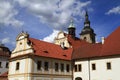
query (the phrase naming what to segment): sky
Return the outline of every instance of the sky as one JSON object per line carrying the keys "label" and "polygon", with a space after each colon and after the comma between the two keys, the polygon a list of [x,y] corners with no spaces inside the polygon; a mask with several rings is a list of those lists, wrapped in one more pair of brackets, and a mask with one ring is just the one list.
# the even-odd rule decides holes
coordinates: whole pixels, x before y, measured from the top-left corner
{"label": "sky", "polygon": [[30,37],[49,42],[53,42],[54,39],[58,32],[62,30],[63,31],[67,32],[67,29],[70,23],[71,18],[72,19],[74,20],[74,24],[76,28],[76,36],[80,38],[79,34],[84,26],[85,11],[87,10],[88,11],[89,19],[91,23],[91,28],[93,28],[96,34],[96,40],[97,42],[101,42],[101,37],[106,37],[110,35],[119,25],[120,27],[120,0],[0,0],[0,44],[3,44],[12,50],[15,48],[16,44],[16,38],[19,33],[23,31],[24,31],[30,34]]}

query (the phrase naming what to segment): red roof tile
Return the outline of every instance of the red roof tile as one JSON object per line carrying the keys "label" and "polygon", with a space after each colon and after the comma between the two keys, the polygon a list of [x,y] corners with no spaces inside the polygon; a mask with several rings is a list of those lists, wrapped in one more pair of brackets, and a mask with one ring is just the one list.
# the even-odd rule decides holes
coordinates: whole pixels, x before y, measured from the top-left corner
{"label": "red roof tile", "polygon": [[120,54],[120,27],[118,27],[115,31],[110,34],[105,40],[105,42],[102,49],[102,55],[113,55]]}
{"label": "red roof tile", "polygon": [[89,43],[85,41],[78,38],[73,39],[71,36],[72,35],[67,35],[68,41],[72,46],[73,48],[77,48],[84,45],[89,44]]}
{"label": "red roof tile", "polygon": [[119,38],[120,32],[120,27],[118,27],[115,31],[110,34],[105,40],[105,43],[103,44],[100,43],[90,44],[83,46],[80,47],[74,50],[73,54],[72,59],[85,58],[101,57],[106,56],[111,56],[120,54],[120,36]]}
{"label": "red roof tile", "polygon": [[97,57],[100,56],[101,48],[102,48],[102,44],[98,43],[94,43],[96,44],[90,44],[83,46],[81,46],[81,47],[74,50],[73,54],[72,59],[85,58]]}
{"label": "red roof tile", "polygon": [[71,56],[73,49],[72,48],[66,49],[65,50],[60,47],[60,46],[55,44],[42,41],[37,39],[31,38],[30,37],[30,41],[33,43],[33,47],[35,51],[35,55],[40,56],[52,58],[54,58],[66,60],[71,60]]}

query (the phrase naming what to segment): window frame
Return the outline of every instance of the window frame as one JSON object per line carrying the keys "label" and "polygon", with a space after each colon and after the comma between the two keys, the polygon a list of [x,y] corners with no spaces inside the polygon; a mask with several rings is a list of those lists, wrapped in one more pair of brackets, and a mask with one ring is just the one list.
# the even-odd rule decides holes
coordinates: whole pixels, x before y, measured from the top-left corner
{"label": "window frame", "polygon": [[95,69],[96,71],[96,65],[97,64],[93,63],[91,64],[93,72]]}
{"label": "window frame", "polygon": [[45,61],[47,62],[44,62],[44,70],[47,71],[49,70],[49,62]]}
{"label": "window frame", "polygon": [[16,70],[19,70],[20,68],[20,62],[16,62]]}
{"label": "window frame", "polygon": [[40,61],[37,61],[37,70],[42,70],[42,61],[38,60]]}

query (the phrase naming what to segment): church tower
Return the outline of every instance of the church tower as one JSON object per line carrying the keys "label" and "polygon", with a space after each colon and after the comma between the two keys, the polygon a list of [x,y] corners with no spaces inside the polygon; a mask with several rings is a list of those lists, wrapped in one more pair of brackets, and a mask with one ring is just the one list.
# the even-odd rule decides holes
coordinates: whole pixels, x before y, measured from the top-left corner
{"label": "church tower", "polygon": [[72,18],[69,26],[68,29],[68,34],[71,35],[72,38],[75,38],[75,29],[76,29],[74,25]]}
{"label": "church tower", "polygon": [[80,34],[80,39],[85,40],[90,43],[95,43],[95,39],[96,33],[95,35],[94,31],[90,26],[90,22],[88,17],[89,17],[87,12],[86,10],[85,17],[84,28],[82,30]]}

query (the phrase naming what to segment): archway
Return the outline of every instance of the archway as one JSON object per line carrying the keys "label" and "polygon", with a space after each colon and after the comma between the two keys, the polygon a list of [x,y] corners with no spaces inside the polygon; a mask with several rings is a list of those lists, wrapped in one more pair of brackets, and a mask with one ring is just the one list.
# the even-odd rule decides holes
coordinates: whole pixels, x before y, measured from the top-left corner
{"label": "archway", "polygon": [[75,80],[82,80],[82,78],[80,77],[76,77]]}

